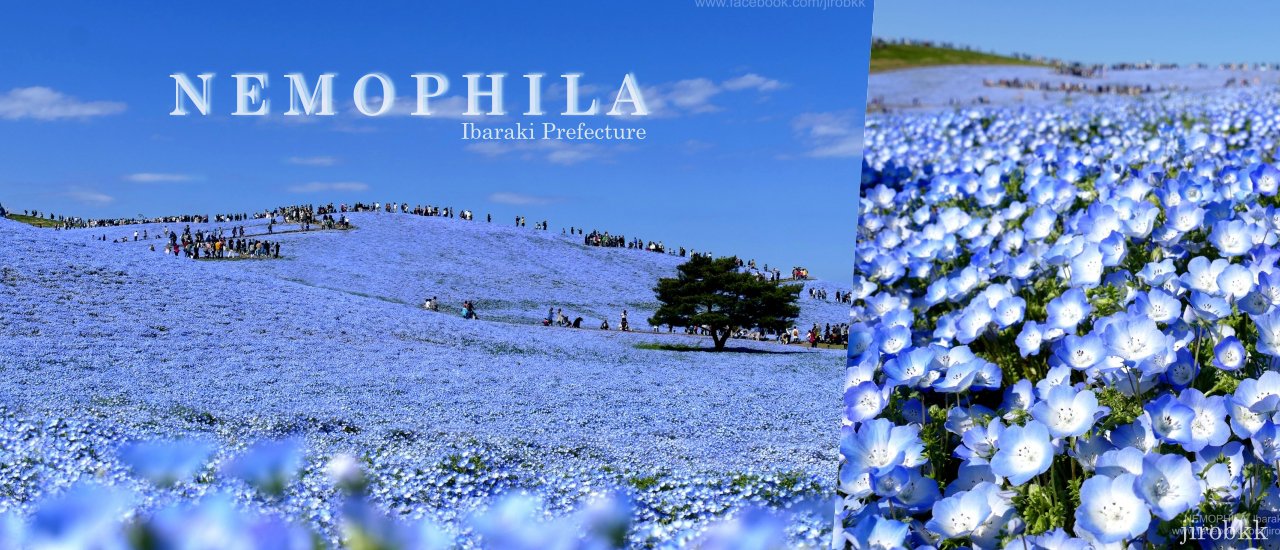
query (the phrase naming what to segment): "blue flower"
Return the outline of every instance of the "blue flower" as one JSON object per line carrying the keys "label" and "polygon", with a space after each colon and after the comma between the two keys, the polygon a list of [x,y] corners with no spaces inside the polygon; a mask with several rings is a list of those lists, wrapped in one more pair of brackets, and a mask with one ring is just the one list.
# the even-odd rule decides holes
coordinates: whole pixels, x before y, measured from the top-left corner
{"label": "blue flower", "polygon": [[1041,207],[1037,209],[1023,221],[1022,228],[1026,239],[1034,241],[1042,240],[1048,237],[1053,230],[1057,220],[1057,213],[1048,207]]}
{"label": "blue flower", "polygon": [[851,536],[846,539],[856,550],[889,550],[902,548],[905,540],[909,533],[909,525],[896,520],[889,519],[876,515],[867,515],[849,532]]}
{"label": "blue flower", "polygon": [[1277,188],[1280,183],[1280,171],[1270,164],[1262,164],[1249,174],[1253,187],[1257,193],[1266,196],[1273,196],[1277,194]]}
{"label": "blue flower", "polygon": [[1280,429],[1273,420],[1268,420],[1251,436],[1250,441],[1255,458],[1266,464],[1273,464],[1280,460]]}
{"label": "blue flower", "polygon": [[883,369],[887,377],[886,383],[893,386],[904,386],[913,387],[931,370],[930,366],[934,358],[934,352],[929,348],[917,348],[901,353],[883,364]]}
{"label": "blue flower", "polygon": [[1003,329],[1023,320],[1026,304],[1023,298],[1016,296],[1012,296],[1001,299],[994,308],[994,318],[999,328]]}
{"label": "blue flower", "polygon": [[1030,381],[1024,378],[1013,384],[1006,389],[1001,407],[1005,412],[1005,418],[1009,419],[1018,412],[1029,412],[1031,408],[1035,403],[1036,397],[1033,386]]}
{"label": "blue flower", "polygon": [[999,443],[1000,447],[991,460],[991,467],[994,474],[1006,478],[1014,486],[1021,485],[1035,476],[1048,470],[1053,460],[1054,452],[1048,428],[1040,422],[1032,420],[1024,426],[1012,426],[1005,429],[1001,435]]}
{"label": "blue flower", "polygon": [[1175,390],[1181,390],[1190,386],[1199,374],[1200,370],[1199,366],[1190,352],[1184,348],[1177,352],[1174,360],[1161,375],[1161,380],[1168,384]]}
{"label": "blue flower", "polygon": [[1074,445],[1067,446],[1067,454],[1076,460],[1086,472],[1094,470],[1096,462],[1101,455],[1115,448],[1108,439],[1099,435],[1073,439]]}
{"label": "blue flower", "polygon": [[880,352],[890,356],[896,354],[911,344],[911,333],[910,328],[901,326],[887,326],[878,331],[876,342]]}
{"label": "blue flower", "polygon": [[961,446],[955,448],[954,454],[969,464],[984,464],[989,460],[998,447],[998,443],[1005,427],[999,419],[995,419],[985,426],[978,425],[965,430],[961,436]]}
{"label": "blue flower", "polygon": [[28,548],[125,548],[123,533],[117,527],[119,516],[131,506],[136,496],[126,490],[90,482],[81,482],[64,493],[47,499],[39,504],[30,520],[26,543]]}
{"label": "blue flower", "polygon": [[976,300],[969,307],[965,308],[956,323],[957,329],[956,340],[963,344],[968,344],[987,331],[994,325],[995,317],[994,311],[985,303],[980,300]]}
{"label": "blue flower", "polygon": [[878,470],[874,469],[869,472],[871,487],[874,494],[881,497],[892,497],[896,496],[904,485],[909,481],[910,477],[908,469],[902,466],[896,466],[892,468]]}
{"label": "blue flower", "polygon": [[1137,294],[1135,301],[1130,310],[1133,314],[1145,316],[1158,323],[1165,324],[1170,323],[1178,319],[1182,311],[1182,303],[1179,299],[1159,288],[1154,288],[1148,292]]}
{"label": "blue flower", "polygon": [[1144,462],[1145,452],[1136,448],[1125,447],[1105,451],[1098,457],[1094,464],[1094,470],[1096,474],[1110,477],[1114,477],[1124,474],[1141,475],[1145,467]]}
{"label": "blue flower", "polygon": [[1204,217],[1204,210],[1194,203],[1184,203],[1171,208],[1166,212],[1169,225],[1178,232],[1185,233],[1200,227]]}
{"label": "blue flower", "polygon": [[978,373],[979,361],[969,361],[958,365],[953,365],[947,369],[943,376],[934,382],[933,386],[933,390],[941,393],[956,393],[968,391],[972,385]]}
{"label": "blue flower", "polygon": [[1166,336],[1152,320],[1140,317],[1127,317],[1108,324],[1102,333],[1109,352],[1131,363],[1136,363],[1150,358],[1158,353],[1163,353],[1167,348]]}
{"label": "blue flower", "polygon": [[910,424],[914,424],[923,425],[929,423],[931,417],[928,413],[927,409],[922,401],[916,398],[912,398],[902,402],[900,413],[904,420]]}
{"label": "blue flower", "polygon": [[930,508],[941,496],[937,480],[924,476],[919,472],[919,468],[911,468],[909,472],[908,480],[902,485],[893,500],[896,504],[911,513],[918,513]]}
{"label": "blue flower", "polygon": [[1078,392],[1069,386],[1058,386],[1051,389],[1046,397],[1031,409],[1032,416],[1047,428],[1049,434],[1055,438],[1082,436],[1091,429],[1099,412],[1098,402],[1093,392],[1088,390]]}
{"label": "blue flower", "polygon": [[1238,370],[1245,364],[1247,357],[1245,348],[1238,338],[1234,336],[1229,336],[1220,340],[1214,348],[1214,365],[1219,369],[1230,372]]}
{"label": "blue flower", "polygon": [[143,441],[123,445],[120,451],[121,460],[130,466],[134,473],[160,486],[169,486],[191,478],[202,469],[216,448],[212,443],[201,440],[179,440],[175,441]]}
{"label": "blue flower", "polygon": [[1082,371],[1088,370],[1103,361],[1107,356],[1108,351],[1101,337],[1091,333],[1083,336],[1068,335],[1061,340],[1054,355],[1054,359],[1066,365],[1075,370]]}
{"label": "blue flower", "polygon": [[1117,231],[1101,241],[1097,247],[1102,256],[1102,262],[1105,267],[1115,267],[1120,265],[1127,256],[1128,250],[1128,241],[1124,235]]}
{"label": "blue flower", "polygon": [[1230,315],[1232,311],[1230,304],[1223,298],[1209,293],[1198,291],[1192,291],[1190,299],[1191,309],[1195,316],[1204,321],[1216,321]]}
{"label": "blue flower", "polygon": [[1097,246],[1087,245],[1070,260],[1070,286],[1075,287],[1087,287],[1096,286],[1101,280],[1102,272],[1104,268],[1102,255]]}
{"label": "blue flower", "polygon": [[1252,246],[1253,233],[1252,228],[1243,221],[1244,220],[1225,220],[1214,223],[1208,239],[1223,256],[1230,257],[1241,256],[1247,253]]}
{"label": "blue flower", "polygon": [[1167,281],[1176,278],[1177,274],[1173,261],[1169,258],[1159,262],[1148,262],[1138,274],[1138,278],[1152,287],[1160,287]]}
{"label": "blue flower", "polygon": [[1199,505],[1203,498],[1200,482],[1193,472],[1191,462],[1181,455],[1147,455],[1144,461],[1143,470],[1137,481],[1136,487],[1139,494],[1150,507],[1156,516],[1166,521],[1170,521],[1183,512]]}
{"label": "blue flower", "polygon": [[1119,426],[1112,430],[1108,437],[1112,445],[1119,449],[1131,448],[1144,453],[1149,452],[1157,447],[1159,442],[1152,428],[1149,414],[1144,411],[1133,423]]}
{"label": "blue flower", "polygon": [[1256,379],[1248,378],[1241,381],[1228,401],[1232,430],[1239,438],[1250,438],[1265,424],[1268,412],[1274,411],[1280,401],[1280,373],[1268,370]]}
{"label": "blue flower", "polygon": [[226,473],[245,481],[264,493],[275,496],[282,494],[288,485],[302,468],[304,451],[301,442],[295,439],[261,441],[254,444],[244,453],[226,466]]}
{"label": "blue flower", "polygon": [[1123,474],[1113,478],[1098,475],[1090,478],[1083,483],[1080,489],[1080,506],[1075,509],[1075,524],[1077,530],[1104,544],[1115,543],[1138,537],[1147,530],[1151,517],[1150,507],[1134,492],[1136,478],[1131,474]]}
{"label": "blue flower", "polygon": [[1191,259],[1187,265],[1187,272],[1181,278],[1183,282],[1189,289],[1210,295],[1218,294],[1217,278],[1230,262],[1221,259],[1210,261],[1207,257],[1198,256]]}
{"label": "blue flower", "polygon": [[987,495],[983,491],[972,490],[941,499],[934,504],[932,510],[932,516],[926,524],[926,528],[933,532],[938,534],[944,539],[952,539],[970,536],[979,526],[987,520],[991,513]]}
{"label": "blue flower", "polygon": [[1071,288],[1049,302],[1046,307],[1047,317],[1045,324],[1052,328],[1057,328],[1067,332],[1074,332],[1079,323],[1085,319],[1092,311],[1092,306],[1088,301],[1083,288]]}
{"label": "blue flower", "polygon": [[1280,357],[1280,308],[1272,308],[1267,314],[1251,316],[1257,329],[1257,335],[1256,348],[1258,352],[1275,357]]}
{"label": "blue flower", "polygon": [[1166,393],[1144,406],[1144,410],[1150,415],[1153,433],[1162,441],[1184,444],[1190,443],[1192,437],[1191,426],[1196,417],[1196,412],[1190,407],[1180,402],[1172,395]]}
{"label": "blue flower", "polygon": [[844,399],[846,408],[846,417],[849,421],[857,423],[874,418],[879,415],[887,403],[886,396],[879,386],[873,382],[866,381],[848,389],[845,393]]}
{"label": "blue flower", "polygon": [[1231,264],[1224,268],[1217,278],[1217,285],[1220,291],[1228,298],[1232,300],[1237,300],[1246,296],[1253,290],[1255,279],[1253,272],[1239,264]]}
{"label": "blue flower", "polygon": [[1014,341],[1018,347],[1021,357],[1026,357],[1029,355],[1038,355],[1044,336],[1041,325],[1033,321],[1028,321],[1023,324],[1022,330]]}
{"label": "blue flower", "polygon": [[888,419],[874,419],[861,424],[856,430],[845,430],[841,445],[841,451],[854,472],[860,473],[873,471],[884,472],[897,466],[912,467],[922,463],[924,446],[918,435],[918,426],[896,426]]}

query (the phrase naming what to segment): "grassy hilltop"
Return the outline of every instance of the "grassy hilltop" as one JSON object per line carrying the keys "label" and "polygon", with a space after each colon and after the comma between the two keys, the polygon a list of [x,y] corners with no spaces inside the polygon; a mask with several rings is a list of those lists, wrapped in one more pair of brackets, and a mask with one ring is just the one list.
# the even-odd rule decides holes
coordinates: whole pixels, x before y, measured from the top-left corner
{"label": "grassy hilltop", "polygon": [[872,73],[933,66],[960,65],[999,65],[1048,66],[1045,64],[1011,57],[978,52],[946,48],[912,45],[894,45],[874,45],[871,54],[870,69]]}

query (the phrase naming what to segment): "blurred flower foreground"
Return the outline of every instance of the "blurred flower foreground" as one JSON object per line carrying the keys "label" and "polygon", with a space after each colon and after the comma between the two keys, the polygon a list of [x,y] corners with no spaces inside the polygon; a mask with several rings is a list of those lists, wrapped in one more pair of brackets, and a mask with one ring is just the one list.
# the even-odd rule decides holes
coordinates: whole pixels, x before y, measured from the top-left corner
{"label": "blurred flower foreground", "polygon": [[[0,468],[7,503],[24,502],[0,514],[0,549],[445,549],[449,548],[600,549],[635,547],[677,547],[762,549],[793,547],[806,521],[816,533],[823,503],[792,503],[778,509],[744,502],[718,520],[707,522],[654,521],[635,500],[643,497],[630,485],[587,491],[575,503],[557,503],[543,495],[514,488],[476,505],[435,516],[396,508],[396,501],[420,490],[440,500],[468,501],[457,489],[485,476],[503,477],[496,469],[478,469],[479,455],[456,456],[454,467],[407,482],[370,477],[369,459],[340,453],[327,457],[310,456],[302,438],[268,439],[233,449],[205,439],[134,440],[113,445],[116,434],[90,422],[51,421],[40,425],[0,410],[4,424]],[[114,456],[101,453],[107,446],[115,449]]]}

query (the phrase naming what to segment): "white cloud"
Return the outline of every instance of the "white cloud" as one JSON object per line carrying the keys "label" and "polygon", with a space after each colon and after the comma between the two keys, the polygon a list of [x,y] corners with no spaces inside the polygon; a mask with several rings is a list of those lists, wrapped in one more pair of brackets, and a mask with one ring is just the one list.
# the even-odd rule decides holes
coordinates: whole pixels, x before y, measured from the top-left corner
{"label": "white cloud", "polygon": [[610,152],[597,144],[569,142],[554,140],[538,140],[536,141],[486,141],[467,145],[465,149],[491,157],[514,155],[527,160],[531,160],[540,158],[554,164],[571,165],[593,159],[607,156]]}
{"label": "white cloud", "polygon": [[681,108],[695,113],[716,111],[720,108],[710,104],[710,99],[722,91],[712,80],[702,78],[678,81],[671,85],[665,95],[666,99],[671,103]]}
{"label": "white cloud", "polygon": [[[429,101],[429,106],[432,112],[431,118],[441,118],[459,120],[475,120],[482,117],[474,116],[468,116],[463,114],[467,108],[467,101],[465,97],[461,96],[449,96],[442,98],[434,98]],[[413,102],[414,111],[416,109],[416,97]],[[484,109],[484,103],[482,103],[482,109]],[[495,117],[486,117],[490,119]]]}
{"label": "white cloud", "polygon": [[125,180],[137,183],[160,183],[183,182],[190,181],[196,178],[188,174],[167,173],[148,173],[147,172],[130,174],[125,176]]}
{"label": "white cloud", "polygon": [[540,205],[553,203],[559,200],[558,198],[537,196],[511,192],[497,192],[489,195],[488,199],[493,203],[511,205]]}
{"label": "white cloud", "polygon": [[108,204],[116,200],[111,196],[94,190],[77,187],[73,187],[62,194],[75,201],[85,204],[100,206]]}
{"label": "white cloud", "polygon": [[769,79],[754,73],[749,73],[738,77],[727,80],[723,83],[723,87],[727,90],[734,91],[752,89],[763,92],[778,90],[786,86],[785,84],[777,80]]}
{"label": "white cloud", "polygon": [[46,87],[14,88],[0,97],[0,119],[16,120],[29,118],[39,120],[76,119],[85,119],[93,117],[116,114],[124,111],[126,107],[124,103],[105,101],[83,101],[66,95]]}
{"label": "white cloud", "polygon": [[294,193],[342,192],[356,192],[365,191],[370,188],[367,184],[360,182],[310,182],[291,186],[287,190]]}
{"label": "white cloud", "polygon": [[840,158],[857,157],[861,155],[863,147],[862,136],[862,128],[857,124],[857,120],[852,112],[827,112],[825,113],[805,113],[794,118],[792,124],[794,130],[809,149],[805,156],[811,157]]}
{"label": "white cloud", "polygon": [[337,161],[336,157],[325,156],[299,157],[295,156],[287,159],[287,163],[298,165],[309,166],[326,167],[335,165]]}
{"label": "white cloud", "polygon": [[709,78],[696,78],[661,84],[644,88],[643,92],[647,105],[655,116],[675,116],[688,113],[697,114],[715,112],[722,109],[712,101],[726,92],[738,92],[751,91],[761,94],[786,87],[785,83],[753,73],[749,73],[717,83]]}

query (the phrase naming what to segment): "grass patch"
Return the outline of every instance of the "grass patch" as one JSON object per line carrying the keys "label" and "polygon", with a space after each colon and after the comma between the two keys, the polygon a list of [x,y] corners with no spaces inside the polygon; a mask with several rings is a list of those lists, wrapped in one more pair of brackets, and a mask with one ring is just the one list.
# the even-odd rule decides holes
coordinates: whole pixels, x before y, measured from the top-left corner
{"label": "grass patch", "polygon": [[56,227],[60,225],[60,222],[44,218],[25,215],[10,214],[6,216],[9,219],[37,227],[48,228]]}
{"label": "grass patch", "polygon": [[1049,66],[1047,64],[1005,56],[971,51],[915,45],[878,45],[872,47],[870,69],[872,73],[922,67],[956,65],[1007,65],[1030,66]]}
{"label": "grass patch", "polygon": [[652,475],[634,476],[627,478],[627,483],[639,491],[644,491],[655,488],[662,482],[662,476],[659,474],[650,474]]}

